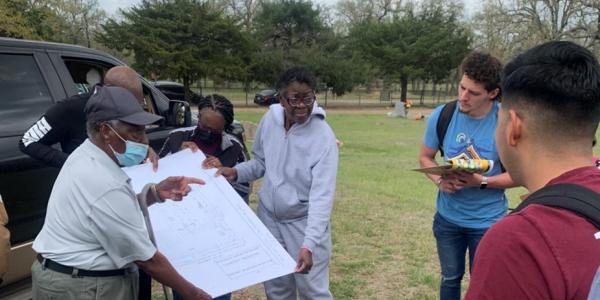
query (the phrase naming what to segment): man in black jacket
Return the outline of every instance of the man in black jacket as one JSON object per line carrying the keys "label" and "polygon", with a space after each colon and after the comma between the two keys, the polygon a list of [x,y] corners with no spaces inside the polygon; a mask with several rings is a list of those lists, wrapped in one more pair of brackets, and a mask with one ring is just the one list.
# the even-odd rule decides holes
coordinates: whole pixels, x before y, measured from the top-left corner
{"label": "man in black jacket", "polygon": [[[70,97],[61,101],[50,107],[46,113],[34,124],[26,131],[19,143],[19,146],[22,152],[44,163],[57,168],[61,168],[70,153],[76,149],[87,137],[85,122],[86,118],[84,112],[84,108],[91,94],[87,93]],[[110,69],[106,74],[104,80],[105,85],[119,86],[128,90],[133,93],[138,100],[142,102],[144,98],[141,82],[137,73],[131,68],[124,66],[117,66]],[[57,144],[61,144],[61,150],[56,149],[51,146]],[[157,156],[153,151],[148,157]]]}

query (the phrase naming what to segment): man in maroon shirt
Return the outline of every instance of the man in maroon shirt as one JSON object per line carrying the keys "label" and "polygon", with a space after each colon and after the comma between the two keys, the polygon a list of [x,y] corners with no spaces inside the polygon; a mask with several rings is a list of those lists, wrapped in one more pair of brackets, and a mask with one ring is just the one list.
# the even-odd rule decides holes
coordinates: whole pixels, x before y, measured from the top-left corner
{"label": "man in maroon shirt", "polygon": [[[600,172],[590,160],[592,153],[591,144],[600,120],[600,66],[594,56],[586,49],[570,42],[549,42],[530,49],[517,57],[504,68],[502,82],[503,98],[496,131],[496,142],[501,160],[515,183],[525,186],[532,193],[546,186],[559,183],[574,183],[600,193]],[[477,251],[471,280],[466,299],[587,299],[594,275],[600,264],[600,230],[585,219],[567,210],[532,203],[520,211],[509,215],[491,227],[481,241]]]}

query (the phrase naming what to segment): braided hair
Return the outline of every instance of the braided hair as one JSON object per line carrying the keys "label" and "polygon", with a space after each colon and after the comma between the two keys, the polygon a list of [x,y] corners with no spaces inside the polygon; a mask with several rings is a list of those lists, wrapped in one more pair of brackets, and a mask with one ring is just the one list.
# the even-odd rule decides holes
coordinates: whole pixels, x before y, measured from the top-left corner
{"label": "braided hair", "polygon": [[234,119],[234,112],[232,103],[228,99],[221,95],[215,94],[203,97],[199,100],[198,109],[199,113],[203,108],[209,108],[216,112],[218,112],[224,117],[225,121],[225,131],[229,132]]}

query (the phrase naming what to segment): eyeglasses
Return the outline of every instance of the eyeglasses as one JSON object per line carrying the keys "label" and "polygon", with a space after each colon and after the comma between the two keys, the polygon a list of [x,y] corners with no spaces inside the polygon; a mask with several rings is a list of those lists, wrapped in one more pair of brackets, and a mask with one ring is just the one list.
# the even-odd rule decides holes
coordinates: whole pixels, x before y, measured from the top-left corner
{"label": "eyeglasses", "polygon": [[311,105],[315,102],[316,98],[316,96],[314,95],[309,95],[311,96],[306,96],[302,98],[290,97],[283,96],[281,97],[285,98],[288,103],[293,106],[299,106],[302,102],[305,106],[309,106]]}
{"label": "eyeglasses", "polygon": [[206,131],[211,134],[220,135],[223,133],[223,129],[214,129],[207,126],[206,126],[199,121],[197,126],[198,128]]}

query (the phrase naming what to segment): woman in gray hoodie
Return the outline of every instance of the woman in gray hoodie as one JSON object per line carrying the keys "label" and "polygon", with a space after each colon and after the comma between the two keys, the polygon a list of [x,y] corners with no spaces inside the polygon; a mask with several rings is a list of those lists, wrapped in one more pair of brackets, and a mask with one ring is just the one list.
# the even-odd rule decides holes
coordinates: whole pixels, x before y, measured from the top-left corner
{"label": "woman in gray hoodie", "polygon": [[257,215],[274,236],[297,262],[295,273],[265,282],[265,289],[268,299],[295,299],[298,292],[302,299],[333,299],[329,290],[329,264],[332,246],[330,228],[330,218],[335,191],[338,160],[338,151],[335,135],[325,120],[325,111],[315,103],[315,78],[304,68],[295,67],[288,70],[282,74],[277,85],[280,103],[272,105],[259,124],[253,145],[253,159],[237,165],[233,168],[223,168],[218,172],[231,181],[248,182],[265,177],[258,193],[260,200],[257,211]]}

